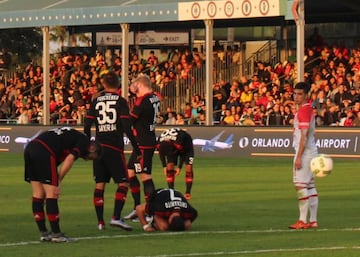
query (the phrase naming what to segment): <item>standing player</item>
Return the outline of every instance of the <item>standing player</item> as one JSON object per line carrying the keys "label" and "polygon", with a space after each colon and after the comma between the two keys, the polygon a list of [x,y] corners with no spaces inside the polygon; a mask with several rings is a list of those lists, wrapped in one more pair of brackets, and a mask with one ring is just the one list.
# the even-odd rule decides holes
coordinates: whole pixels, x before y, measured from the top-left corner
{"label": "standing player", "polygon": [[121,214],[125,201],[128,189],[127,172],[127,168],[124,153],[124,145],[123,134],[125,133],[133,146],[135,159],[141,155],[140,151],[131,130],[131,124],[128,105],[125,99],[118,94],[120,84],[118,76],[114,72],[110,72],[102,76],[101,80],[105,90],[92,100],[91,107],[88,114],[85,119],[84,126],[85,133],[90,137],[92,124],[95,123],[96,131],[96,139],[100,142],[103,147],[103,154],[101,158],[93,162],[93,170],[95,182],[96,183],[93,198],[96,213],[98,221],[98,229],[102,230],[106,227],[103,216],[104,210],[104,196],[105,186],[112,178],[117,185],[117,187],[114,198],[114,207],[113,214],[110,225],[119,227],[129,231],[133,229],[121,219]]}
{"label": "standing player", "polygon": [[[294,121],[293,144],[294,142],[295,153],[293,167],[293,182],[297,193],[298,199],[299,213],[300,213],[298,222],[288,227],[291,229],[298,229],[317,228],[318,226],[317,220],[318,198],[318,194],[315,185],[315,181],[313,173],[311,172],[310,165],[311,159],[316,156],[318,152],[314,137],[315,129],[315,120],[311,105],[308,100],[308,94],[311,86],[304,82],[300,82],[295,85],[294,92],[294,102],[298,105],[298,110],[295,116]],[[310,213],[310,222],[307,224],[308,212]]]}
{"label": "standing player", "polygon": [[[31,184],[32,190],[32,210],[35,221],[41,234],[40,241],[64,242],[68,242],[72,240],[61,233],[59,222],[60,213],[59,211],[58,200],[60,192],[60,184],[71,168],[75,160],[80,157],[87,160],[92,160],[98,158],[101,150],[100,145],[90,141],[86,135],[78,131],[68,127],[57,128],[44,132],[29,142],[24,151],[25,169],[25,180]],[[49,221],[52,233],[48,232],[46,225],[45,208],[48,221]],[[58,170],[60,163],[61,167]]]}
{"label": "standing player", "polygon": [[[185,175],[186,191],[184,196],[187,200],[191,200],[191,190],[193,182],[194,173],[193,172],[194,150],[192,137],[185,131],[178,128],[171,128],[162,132],[158,140],[158,144],[159,156],[166,176],[166,180],[169,188],[174,188],[175,176],[179,175],[182,167],[185,161]],[[179,164],[175,171],[175,166],[177,164],[179,156]]]}
{"label": "standing player", "polygon": [[145,75],[141,75],[135,79],[130,86],[130,91],[137,96],[132,110],[130,114],[132,119],[133,131],[142,153],[142,157],[141,162],[138,161],[137,154],[133,152],[130,157],[128,164],[128,172],[130,188],[134,201],[134,210],[124,217],[126,219],[132,219],[136,218],[136,213],[135,208],[140,202],[140,183],[136,175],[137,172],[140,176],[143,186],[145,200],[148,201],[149,197],[155,189],[154,183],[151,175],[153,158],[154,153],[156,146],[156,140],[155,127],[159,112],[160,101],[157,95],[153,91],[151,87],[151,82],[149,77]]}
{"label": "standing player", "polygon": [[[138,205],[136,209],[139,220],[142,225],[145,232],[151,232],[157,230],[164,231],[168,230],[173,231],[182,231],[191,229],[192,222],[196,219],[198,214],[196,209],[193,208],[187,201],[181,193],[172,189],[157,189],[151,196],[150,200],[146,203]],[[147,223],[145,216],[147,214],[153,216],[153,220],[151,223]]]}

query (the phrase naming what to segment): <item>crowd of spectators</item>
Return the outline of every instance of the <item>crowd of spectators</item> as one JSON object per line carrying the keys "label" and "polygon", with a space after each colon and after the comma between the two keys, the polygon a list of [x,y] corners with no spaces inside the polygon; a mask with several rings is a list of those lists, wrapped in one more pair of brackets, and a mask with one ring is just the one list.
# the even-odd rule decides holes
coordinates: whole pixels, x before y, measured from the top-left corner
{"label": "crowd of spectators", "polygon": [[[296,108],[292,98],[293,86],[296,82],[296,62],[285,61],[274,65],[258,61],[255,73],[250,77],[242,76],[231,81],[220,80],[215,82],[213,86],[213,118],[215,124],[238,126],[288,126],[292,125]],[[318,126],[360,126],[360,48],[349,49],[345,47],[336,45],[328,46],[321,41],[311,45],[309,40],[306,50],[305,80],[311,85],[311,101]],[[121,77],[122,62],[120,56],[111,56],[107,61],[102,53],[97,53],[92,56],[87,54],[66,54],[50,61],[50,112],[52,124],[82,124],[83,119],[93,95],[102,90],[100,80],[102,75],[109,70],[115,71]],[[36,123],[41,123],[43,115],[43,76],[42,67],[30,63],[23,70],[19,70],[9,77],[6,83],[0,80],[0,120],[11,119],[21,124]],[[185,49],[181,51],[163,51],[157,56],[151,51],[147,59],[141,59],[136,52],[131,52],[129,63],[129,71],[130,77],[135,76],[140,73],[147,73],[153,82],[155,91],[159,91],[166,84],[176,80],[177,76],[186,78],[190,69],[202,67],[205,59],[201,53]],[[204,97],[196,94],[192,98],[192,102],[186,103],[184,111],[176,113],[170,106],[159,118],[158,123],[168,125],[205,124],[206,105]],[[238,55],[233,51],[233,58]]]}
{"label": "crowd of spectators", "polygon": [[[265,63],[257,62],[257,72],[249,79],[243,77],[239,80],[234,80],[230,83],[222,81],[215,84],[213,89],[214,97],[213,105],[215,112],[215,120],[221,124],[232,125],[284,126],[292,125],[296,108],[292,98],[293,86],[296,82],[296,63],[285,62],[277,64],[273,67]],[[306,52],[305,81],[311,85],[311,101],[318,126],[360,126],[360,48],[350,50],[346,48],[335,45],[331,47],[324,45],[321,47],[308,47]]]}

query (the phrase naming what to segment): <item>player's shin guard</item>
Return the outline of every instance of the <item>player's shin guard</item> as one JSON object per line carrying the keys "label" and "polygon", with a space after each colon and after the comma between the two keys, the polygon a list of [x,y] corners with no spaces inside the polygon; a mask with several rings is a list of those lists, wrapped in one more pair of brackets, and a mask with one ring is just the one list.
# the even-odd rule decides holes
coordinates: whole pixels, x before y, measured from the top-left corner
{"label": "player's shin guard", "polygon": [[115,220],[119,220],[121,216],[121,212],[123,208],[125,202],[128,189],[128,187],[126,186],[119,186],[116,191],[115,195],[114,208],[113,217],[111,217]]}
{"label": "player's shin guard", "polygon": [[193,182],[193,173],[191,170],[190,172],[186,172],[185,178],[186,188],[186,193],[190,194],[191,192],[191,190]]}
{"label": "player's shin guard", "polygon": [[309,209],[309,200],[308,189],[306,188],[302,188],[297,190],[299,211],[300,212],[299,219],[300,220],[306,223],[307,223],[307,216]]}
{"label": "player's shin guard", "polygon": [[312,188],[308,190],[309,194],[309,202],[310,218],[310,222],[317,221],[317,217],[318,203],[318,194],[316,188]]}
{"label": "player's shin guard", "polygon": [[152,179],[147,179],[149,180],[143,181],[143,182],[145,198],[146,202],[149,202],[150,196],[155,190],[155,186]]}
{"label": "player's shin guard", "polygon": [[94,191],[93,202],[95,209],[95,210],[97,217],[99,223],[104,223],[103,212],[104,214],[104,190],[99,189],[95,189]]}
{"label": "player's shin guard", "polygon": [[140,183],[137,177],[138,176],[134,176],[134,177],[129,178],[129,182],[130,188],[131,193],[134,200],[134,210],[136,206],[140,204],[141,197],[140,192]]}
{"label": "player's shin guard", "polygon": [[45,220],[44,203],[44,199],[37,198],[33,197],[32,200],[32,210],[34,218],[40,232],[46,232],[47,230]]}
{"label": "player's shin guard", "polygon": [[174,189],[175,174],[175,170],[167,170],[166,173],[166,180],[169,188]]}
{"label": "player's shin guard", "polygon": [[54,198],[47,198],[46,201],[46,210],[48,219],[50,223],[51,229],[53,233],[60,233],[59,218],[60,217],[58,205],[58,199]]}

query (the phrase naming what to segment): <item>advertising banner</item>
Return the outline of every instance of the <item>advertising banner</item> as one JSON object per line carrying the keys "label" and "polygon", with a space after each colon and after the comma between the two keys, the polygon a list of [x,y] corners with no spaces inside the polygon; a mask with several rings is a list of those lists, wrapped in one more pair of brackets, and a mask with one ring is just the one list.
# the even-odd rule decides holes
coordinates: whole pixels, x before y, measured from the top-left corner
{"label": "advertising banner", "polygon": [[[232,127],[218,126],[214,127],[200,126],[189,127],[180,127],[192,135],[196,156],[237,157],[293,157],[294,151],[292,144],[292,127]],[[316,129],[316,143],[320,153],[328,154],[333,157],[342,158],[360,158],[360,148],[359,144],[360,128],[328,127],[322,127]],[[0,152],[4,153],[9,152],[22,152],[26,143],[39,133],[58,126],[17,126],[5,125],[0,127]],[[126,153],[131,151],[131,146],[126,136],[124,140]],[[164,130],[171,127],[159,126],[156,131],[158,135]],[[76,125],[75,129],[82,131],[82,127]]]}

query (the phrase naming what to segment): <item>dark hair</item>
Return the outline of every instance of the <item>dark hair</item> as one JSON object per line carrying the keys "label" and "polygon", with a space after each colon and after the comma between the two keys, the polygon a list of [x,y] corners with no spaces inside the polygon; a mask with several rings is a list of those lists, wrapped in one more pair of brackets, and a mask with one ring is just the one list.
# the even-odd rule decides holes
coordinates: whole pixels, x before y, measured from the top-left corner
{"label": "dark hair", "polygon": [[184,231],[185,229],[185,223],[184,219],[180,216],[176,216],[172,218],[171,223],[169,223],[169,230],[172,231]]}
{"label": "dark hair", "polygon": [[304,91],[306,95],[310,90],[310,87],[308,83],[304,82],[298,82],[294,87],[294,89],[299,89]]}
{"label": "dark hair", "polygon": [[104,84],[105,84],[109,87],[114,88],[118,88],[120,87],[120,83],[118,75],[113,71],[110,71],[101,76],[101,80],[102,79]]}

